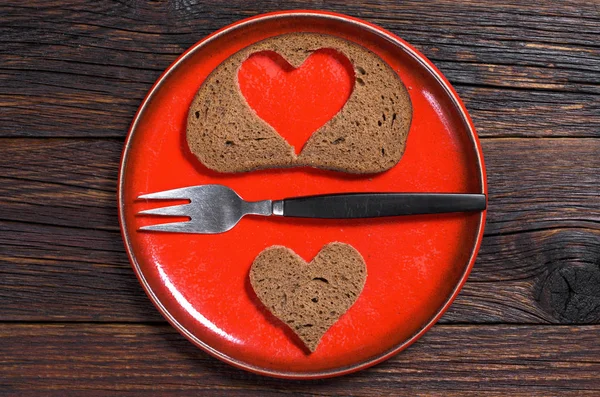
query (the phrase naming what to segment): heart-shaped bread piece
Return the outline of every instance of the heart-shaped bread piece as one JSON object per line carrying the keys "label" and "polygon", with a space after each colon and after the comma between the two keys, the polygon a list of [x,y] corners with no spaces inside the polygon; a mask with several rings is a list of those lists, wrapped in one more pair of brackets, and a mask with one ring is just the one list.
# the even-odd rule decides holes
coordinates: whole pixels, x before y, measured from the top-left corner
{"label": "heart-shaped bread piece", "polygon": [[273,246],[265,249],[257,256],[252,265],[249,276],[251,284],[259,300],[278,318],[290,327],[311,352],[315,351],[322,337],[333,324],[354,304],[364,287],[367,275],[366,266],[364,260],[358,251],[348,244],[337,242],[326,244],[309,264],[289,248],[282,246]]}
{"label": "heart-shaped bread piece", "polygon": [[[251,45],[237,52],[219,64],[203,82],[189,108],[186,137],[190,151],[208,168],[220,172],[245,172],[259,169],[304,166],[361,174],[382,172],[391,168],[398,163],[404,152],[412,116],[412,104],[407,90],[396,72],[379,56],[361,45],[335,36],[312,33],[290,33],[269,38]],[[296,150],[277,130],[254,111],[246,100],[240,88],[240,71],[244,62],[256,54],[274,52],[280,56],[294,69],[315,66],[315,62],[309,61],[312,54],[323,55],[323,51],[338,54],[343,63],[349,62],[354,81],[351,93],[344,105],[332,118],[312,133],[300,150]],[[268,95],[270,86],[261,86],[267,79],[252,78],[248,73],[281,73],[276,69],[264,70],[268,65],[258,64],[252,71],[242,70],[245,92],[252,89],[265,92],[267,109],[262,108],[261,114],[277,111],[280,124],[300,127],[303,123],[299,119],[313,116],[292,111],[288,112]],[[294,94],[277,96],[278,101],[317,100],[305,95],[306,90],[298,88],[301,97],[293,99]],[[327,95],[327,84],[310,85],[317,95]],[[292,141],[296,146],[309,135],[299,130]],[[314,69],[311,74],[316,80],[332,74]],[[262,100],[254,98],[251,102],[255,105]],[[270,103],[276,109],[268,109]]]}

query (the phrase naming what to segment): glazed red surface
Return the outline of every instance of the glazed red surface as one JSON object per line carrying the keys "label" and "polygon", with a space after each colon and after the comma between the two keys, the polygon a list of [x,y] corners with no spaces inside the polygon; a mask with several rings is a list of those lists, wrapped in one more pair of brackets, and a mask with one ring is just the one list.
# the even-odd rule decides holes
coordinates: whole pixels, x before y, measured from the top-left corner
{"label": "glazed red surface", "polygon": [[[123,174],[124,233],[128,234],[131,244],[131,254],[138,262],[142,276],[159,301],[158,305],[195,338],[205,343],[212,352],[258,371],[311,374],[338,370],[371,360],[398,346],[420,331],[442,308],[458,284],[468,265],[471,252],[478,242],[480,214],[462,214],[363,220],[315,220],[251,217],[245,218],[231,231],[216,235],[195,235],[137,232],[137,227],[173,219],[134,216],[137,211],[167,204],[135,200],[140,194],[199,184],[218,183],[231,187],[247,200],[278,199],[290,196],[347,192],[484,192],[477,162],[477,149],[459,112],[437,80],[411,55],[378,36],[339,22],[316,21],[308,26],[305,21],[291,19],[283,21],[266,21],[219,37],[199,51],[189,54],[171,73],[150,99],[136,126]],[[399,164],[389,171],[378,175],[360,176],[303,168],[299,169],[271,170],[230,175],[208,171],[189,153],[185,140],[187,110],[202,81],[221,62],[238,50],[267,37],[298,30],[325,33],[352,40],[374,51],[393,67],[409,90],[414,110],[414,115],[405,153]],[[309,262],[325,243],[334,241],[345,242],[355,247],[364,257],[368,272],[365,288],[355,304],[324,336],[316,352],[308,356],[289,336],[285,327],[259,304],[249,285],[248,272],[253,260],[264,248],[276,244],[288,246]],[[288,94],[277,112],[284,112],[296,105]],[[320,117],[317,110],[303,108],[307,118]],[[247,79],[259,78],[249,69]],[[316,85],[315,96],[324,95]],[[293,135],[289,141],[303,141]]]}

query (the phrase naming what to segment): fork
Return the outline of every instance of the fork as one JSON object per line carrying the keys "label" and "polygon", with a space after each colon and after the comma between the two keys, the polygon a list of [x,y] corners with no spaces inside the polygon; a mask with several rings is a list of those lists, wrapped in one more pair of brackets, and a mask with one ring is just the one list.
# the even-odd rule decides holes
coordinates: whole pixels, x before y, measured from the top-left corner
{"label": "fork", "polygon": [[233,190],[223,185],[209,184],[175,189],[141,195],[137,199],[158,200],[189,200],[191,203],[151,209],[140,211],[137,215],[177,216],[190,217],[190,221],[166,223],[141,227],[137,230],[144,231],[213,234],[222,233],[232,229],[244,215],[252,215],[339,219],[382,217],[405,215],[430,214],[475,211],[486,210],[486,196],[482,194],[438,193],[349,193],[296,197],[279,200],[267,200],[252,202],[245,201]]}

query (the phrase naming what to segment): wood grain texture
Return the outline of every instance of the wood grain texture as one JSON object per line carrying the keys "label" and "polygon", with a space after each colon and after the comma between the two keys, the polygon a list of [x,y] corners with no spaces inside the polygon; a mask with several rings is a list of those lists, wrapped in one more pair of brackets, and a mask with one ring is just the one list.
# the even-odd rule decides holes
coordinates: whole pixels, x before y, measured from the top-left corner
{"label": "wood grain texture", "polygon": [[600,368],[599,326],[568,326],[552,327],[530,326],[436,326],[417,343],[404,352],[383,363],[362,372],[341,378],[315,381],[287,381],[261,377],[230,367],[196,348],[168,325],[35,324],[31,325],[1,324],[0,329],[0,386],[3,392],[21,396],[40,395],[100,395],[108,393],[120,393],[152,395],[256,395],[267,396],[280,394],[330,396],[347,395],[378,396],[390,394],[396,396],[507,396],[594,396],[600,393],[597,375]]}
{"label": "wood grain texture", "polygon": [[[600,223],[600,215],[598,175],[600,171],[600,139],[533,139],[507,138],[483,140],[482,144],[487,171],[490,197],[486,234],[493,235],[546,228],[575,226],[597,228]],[[118,139],[4,139],[0,140],[0,177],[4,181],[0,186],[0,220],[27,221],[53,225],[118,231],[116,204],[116,188],[120,156],[123,149],[123,141]],[[80,209],[85,207],[85,217]]]}
{"label": "wood grain texture", "polygon": [[[4,277],[0,278],[0,294],[4,302],[0,309],[0,321],[40,321],[68,319],[82,321],[161,321],[160,317],[142,292],[129,266],[118,229],[116,199],[118,163],[123,141],[114,139],[3,139],[0,149],[0,168],[5,171],[0,177],[0,268]],[[600,292],[588,288],[600,260],[600,209],[598,177],[600,173],[600,139],[490,139],[483,142],[489,178],[489,213],[484,241],[476,264],[468,283],[442,321],[450,323],[593,323],[600,320]],[[578,292],[561,296],[549,292],[561,287],[562,273],[584,266],[580,281],[573,275]]]}
{"label": "wood grain texture", "polygon": [[[520,0],[347,1],[343,0],[245,1],[241,0],[99,1],[56,0],[25,2],[10,0],[0,3],[0,396],[163,395],[396,395],[419,396],[600,396],[600,347],[600,3],[581,0],[524,2]],[[124,252],[117,221],[116,183],[123,139],[141,101],[160,74],[186,49],[215,30],[243,18],[278,9],[325,9],[364,18],[404,38],[431,59],[453,84],[469,110],[480,135],[487,165],[490,200],[486,233],[476,265],[462,292],[438,325],[407,351],[369,370],[342,378],[310,382],[272,380],[232,368],[200,351],[167,325],[142,291]]]}
{"label": "wood grain texture", "polygon": [[[186,49],[213,31],[244,17],[279,9],[325,8],[321,1],[261,2],[230,1],[225,4],[219,1],[123,2],[62,1],[39,3],[3,2],[0,8],[0,136],[123,137],[142,99],[160,73]],[[543,3],[497,4],[491,2],[439,0],[435,2],[378,0],[364,4],[338,0],[326,3],[327,9],[350,14],[380,25],[412,43],[434,62],[450,80],[464,98],[483,137],[516,136],[600,136],[600,46],[600,14],[596,3],[580,1],[569,3],[549,0]]]}

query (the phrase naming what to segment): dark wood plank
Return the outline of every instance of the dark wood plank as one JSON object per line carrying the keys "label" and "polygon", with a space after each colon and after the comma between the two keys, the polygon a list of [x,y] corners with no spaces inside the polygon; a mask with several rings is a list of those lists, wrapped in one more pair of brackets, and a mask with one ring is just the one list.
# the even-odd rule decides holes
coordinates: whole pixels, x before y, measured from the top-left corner
{"label": "dark wood plank", "polygon": [[470,278],[458,297],[443,318],[443,322],[525,323],[573,323],[580,324],[600,322],[600,230],[580,228],[559,228],[510,235],[485,237],[479,256]]}
{"label": "dark wood plank", "polygon": [[[128,263],[118,232],[80,230],[62,227],[0,222],[0,231],[4,252],[0,257],[0,294],[3,304],[0,310],[0,321],[43,321],[68,319],[74,321],[163,321],[143,292]],[[600,274],[597,263],[600,256],[600,231],[574,228],[557,228],[536,232],[526,232],[508,236],[485,237],[479,256],[470,278],[457,299],[441,321],[445,323],[597,323],[600,319]]]}
{"label": "dark wood plank", "polygon": [[600,228],[600,203],[597,198],[600,193],[600,139],[515,139],[509,138],[482,142],[487,173],[490,198],[486,235],[498,235],[518,232],[522,230],[538,230],[556,226],[567,227],[584,227],[594,229]]}
{"label": "dark wood plank", "polygon": [[47,320],[106,321],[164,321],[144,293],[129,264],[119,232],[85,229],[78,229],[11,222],[0,222],[1,249],[0,254],[0,300],[2,304],[0,310],[0,321],[43,321]]}
{"label": "dark wood plank", "polygon": [[[597,198],[600,191],[598,176],[600,169],[600,139],[535,139],[507,138],[486,140],[482,142],[488,177],[490,200],[486,234],[494,235],[556,227],[585,227],[596,228],[600,222],[600,208]],[[123,147],[122,140],[18,139],[1,139],[0,144],[0,180],[0,220],[27,221],[34,219],[39,223],[73,227],[118,230],[116,215],[116,189],[119,161]],[[85,207],[85,216],[81,215]]]}
{"label": "dark wood plank", "polygon": [[[122,140],[26,139],[2,139],[0,149],[0,236],[0,296],[3,303],[0,307],[0,321],[39,321],[67,319],[81,321],[162,321],[144,294],[129,267],[118,230],[115,188]],[[600,255],[600,204],[598,200],[600,167],[600,139],[491,139],[483,142],[490,190],[489,212],[486,233],[479,257],[470,279],[458,299],[442,321],[450,323],[545,323],[549,322],[592,323],[600,320],[600,291],[594,289]]]}
{"label": "dark wood plank", "polygon": [[[58,0],[38,3],[3,2],[0,8],[0,136],[123,137],[144,95],[165,68],[184,50],[211,32],[244,17],[281,8],[279,2],[183,2],[145,2],[121,3]],[[361,17],[381,25],[411,42],[434,61],[463,95],[483,136],[597,136],[600,122],[600,48],[597,44],[600,37],[600,21],[595,3],[584,1],[529,3],[502,3],[438,0],[433,2],[379,0],[364,5],[338,0],[327,3],[328,9]],[[290,1],[285,8],[322,8],[321,2]]]}
{"label": "dark wood plank", "polygon": [[600,137],[600,96],[590,94],[568,93],[545,91],[502,89],[479,86],[456,86],[457,91],[464,102],[475,125],[479,136],[483,140],[489,138],[512,137]]}
{"label": "dark wood plank", "polygon": [[278,394],[331,396],[344,395],[379,396],[383,395],[432,396],[504,396],[508,395],[531,396],[594,396],[600,394],[600,381],[597,374],[600,367],[599,326],[436,326],[417,343],[406,351],[381,364],[361,372],[344,377],[317,381],[287,381],[258,376],[233,368],[203,353],[166,325],[105,325],[83,324],[52,325],[46,324],[23,325],[1,324],[0,329],[0,387],[4,393],[21,396],[40,395],[93,395],[120,392],[160,395],[188,395],[197,393],[215,395],[255,395],[268,396]]}
{"label": "dark wood plank", "polygon": [[0,144],[0,219],[7,220],[35,222],[39,223],[118,231],[118,222],[116,216],[116,189],[120,159],[123,146],[122,140],[22,139],[1,139]]}

